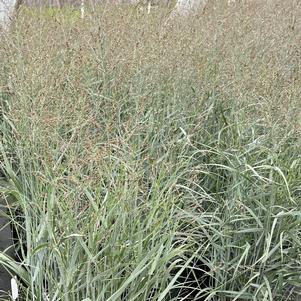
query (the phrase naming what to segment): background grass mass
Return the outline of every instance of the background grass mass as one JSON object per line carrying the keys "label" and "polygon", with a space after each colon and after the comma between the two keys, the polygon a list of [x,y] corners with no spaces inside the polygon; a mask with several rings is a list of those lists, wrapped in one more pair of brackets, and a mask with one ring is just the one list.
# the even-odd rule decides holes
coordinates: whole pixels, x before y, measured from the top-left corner
{"label": "background grass mass", "polygon": [[76,12],[38,12],[33,9],[23,9],[12,33],[1,36],[0,51],[0,131],[1,135],[0,150],[1,168],[6,176],[0,190],[9,205],[12,224],[18,237],[16,259],[7,258],[2,254],[0,259],[20,281],[22,300],[106,301],[187,300],[299,300],[301,284],[301,136],[301,4],[297,1],[239,1],[229,6],[224,1],[212,1],[205,11],[195,19],[165,24],[166,11],[159,9],[146,12],[125,6],[101,7],[82,21]]}

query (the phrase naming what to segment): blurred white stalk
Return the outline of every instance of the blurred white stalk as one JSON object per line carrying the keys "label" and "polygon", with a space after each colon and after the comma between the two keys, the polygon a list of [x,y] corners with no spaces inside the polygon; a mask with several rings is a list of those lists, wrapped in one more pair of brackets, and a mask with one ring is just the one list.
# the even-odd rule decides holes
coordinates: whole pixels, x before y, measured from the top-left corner
{"label": "blurred white stalk", "polygon": [[81,14],[80,15],[82,20],[84,18],[85,12],[85,5],[84,0],[81,0],[81,5],[80,12]]}
{"label": "blurred white stalk", "polygon": [[148,0],[147,13],[148,14],[150,14],[151,6],[151,0]]}

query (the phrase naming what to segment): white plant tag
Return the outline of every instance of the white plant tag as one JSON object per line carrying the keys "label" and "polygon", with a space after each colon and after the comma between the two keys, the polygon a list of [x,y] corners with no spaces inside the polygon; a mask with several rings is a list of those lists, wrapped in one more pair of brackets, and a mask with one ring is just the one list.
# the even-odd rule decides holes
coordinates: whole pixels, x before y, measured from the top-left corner
{"label": "white plant tag", "polygon": [[11,280],[11,288],[12,296],[12,300],[16,300],[18,297],[18,287],[16,279],[17,279],[15,275]]}

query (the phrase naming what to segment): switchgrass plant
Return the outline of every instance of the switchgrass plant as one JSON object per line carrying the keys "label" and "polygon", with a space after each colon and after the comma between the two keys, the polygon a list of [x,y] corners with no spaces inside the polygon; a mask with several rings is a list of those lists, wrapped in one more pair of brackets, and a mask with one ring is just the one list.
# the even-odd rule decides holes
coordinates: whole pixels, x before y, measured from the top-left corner
{"label": "switchgrass plant", "polygon": [[301,123],[300,40],[301,36],[300,5],[297,1],[249,2],[230,5],[212,1],[201,15],[192,20],[166,20],[166,10],[153,10],[151,14],[126,6],[100,7],[95,16],[76,22],[64,22],[57,18],[37,18],[28,13],[22,13],[11,34],[1,37],[0,53],[1,149],[1,168],[6,180],[1,187],[2,196],[7,202],[16,238],[16,258],[9,258],[2,251],[0,260],[19,280],[22,300],[106,300],[299,300],[301,284],[300,227],[301,178],[300,135]]}

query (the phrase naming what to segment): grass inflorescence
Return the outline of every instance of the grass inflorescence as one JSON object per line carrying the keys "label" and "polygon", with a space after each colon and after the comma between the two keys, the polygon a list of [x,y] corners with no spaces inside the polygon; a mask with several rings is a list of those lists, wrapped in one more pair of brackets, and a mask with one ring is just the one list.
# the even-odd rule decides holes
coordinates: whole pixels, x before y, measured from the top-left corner
{"label": "grass inflorescence", "polygon": [[24,9],[10,34],[1,37],[0,52],[0,128],[1,138],[0,149],[1,169],[5,178],[1,186],[1,193],[9,205],[10,218],[17,240],[16,258],[8,258],[1,252],[0,260],[19,280],[22,300],[115,301],[128,300],[298,300],[301,284],[301,209],[301,145],[300,6],[297,1],[242,1],[228,6],[226,1],[212,1],[201,15],[192,20],[166,20],[166,9],[153,9],[151,13],[127,6],[101,7],[83,20],[66,9],[66,15],[47,11],[40,15],[33,9]]}

